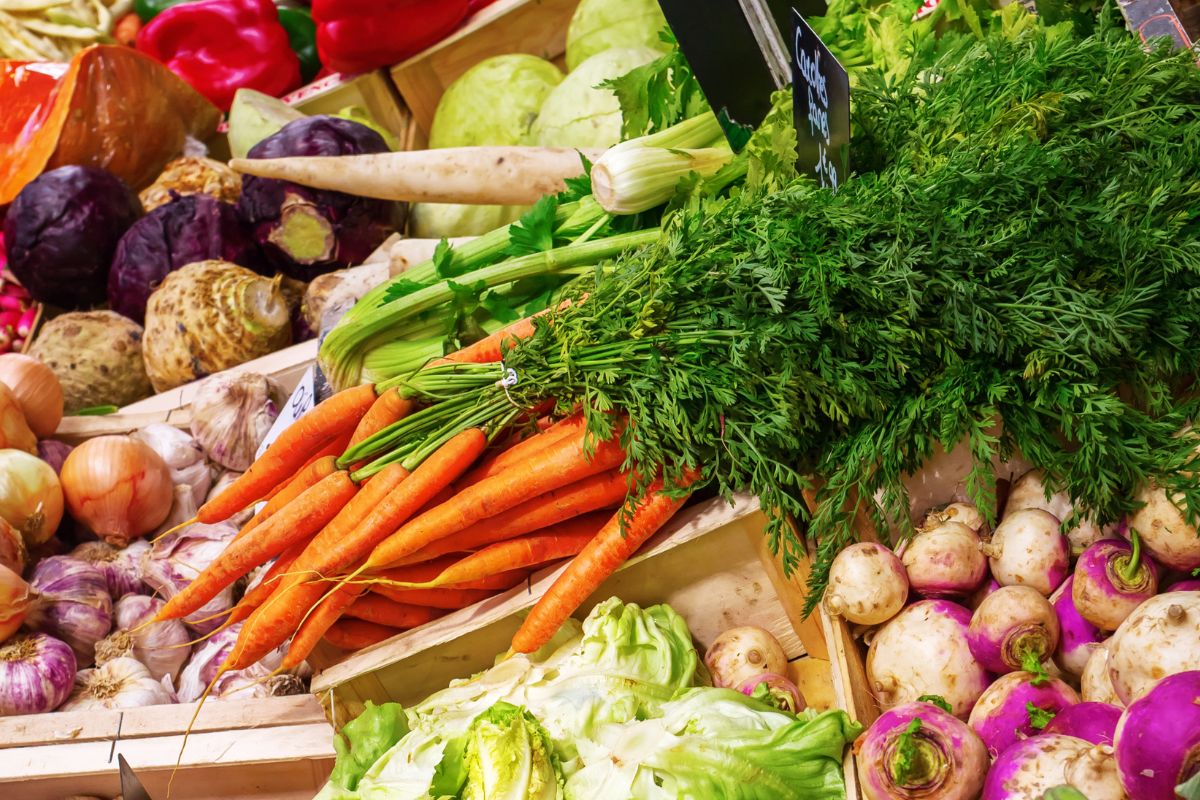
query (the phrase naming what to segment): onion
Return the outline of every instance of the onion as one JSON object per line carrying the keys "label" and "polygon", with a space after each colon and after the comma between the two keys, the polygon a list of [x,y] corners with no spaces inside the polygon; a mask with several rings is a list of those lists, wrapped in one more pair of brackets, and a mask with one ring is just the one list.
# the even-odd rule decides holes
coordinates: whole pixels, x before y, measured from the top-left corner
{"label": "onion", "polygon": [[54,469],[56,475],[60,475],[63,463],[74,448],[66,443],[52,439],[43,439],[38,442],[37,449],[37,455]]}
{"label": "onion", "polygon": [[18,630],[25,619],[31,604],[31,589],[18,573],[6,567],[0,567],[0,641],[6,640]]}
{"label": "onion", "polygon": [[716,638],[705,654],[704,661],[711,673],[714,685],[719,688],[735,688],[751,678],[767,673],[781,674],[787,671],[787,657],[780,643],[765,629],[749,626],[728,629]]}
{"label": "onion", "polygon": [[212,484],[212,476],[204,450],[194,438],[184,431],[169,425],[157,423],[148,426],[132,434],[131,437],[146,444],[163,458],[171,472],[172,480],[175,485],[185,485],[192,488],[194,502],[198,505],[203,503]]}
{"label": "onion", "polygon": [[87,441],[71,452],[63,466],[62,483],[68,508],[73,516],[110,544],[123,546],[153,530],[164,521],[171,509],[173,484],[169,468],[160,456],[144,443],[122,436],[101,436]]}
{"label": "onion", "polygon": [[0,354],[0,381],[7,385],[15,396],[32,431],[37,437],[48,437],[54,433],[62,419],[64,404],[63,390],[54,372],[42,362],[30,356],[14,353]]}
{"label": "onion", "polygon": [[32,454],[36,452],[37,438],[29,426],[23,412],[15,395],[6,384],[0,382],[0,448],[12,448]]}
{"label": "onion", "polygon": [[[236,528],[226,522],[215,525],[195,524],[156,540],[142,557],[142,573],[144,581],[163,598],[169,600],[181,591],[221,554],[228,543],[237,532]],[[184,619],[189,628],[201,634],[208,633],[221,626],[222,621],[217,615],[233,606],[233,587],[229,586],[203,607]]]}
{"label": "onion", "polygon": [[144,594],[147,588],[141,578],[140,567],[141,556],[151,547],[145,540],[137,540],[124,549],[117,549],[106,543],[97,541],[84,543],[76,547],[68,555],[91,564],[99,569],[105,578],[111,598],[116,601],[128,594]]}
{"label": "onion", "polygon": [[132,658],[117,658],[99,667],[80,671],[75,677],[74,688],[69,699],[62,706],[62,710],[82,710],[135,708],[154,705],[169,704],[177,702],[174,692],[163,682],[155,680],[144,665]]}
{"label": "onion", "polygon": [[908,578],[901,560],[888,548],[878,543],[861,542],[850,545],[838,553],[831,564],[823,602],[827,611],[834,616],[841,616],[853,623],[869,625],[879,624],[888,620],[902,609],[907,598],[909,587]]}
{"label": "onion", "polygon": [[76,660],[71,648],[63,642],[48,635],[39,633],[13,640],[0,647],[0,716],[38,714],[52,711],[62,704],[70,694],[76,671]]}
{"label": "onion", "polygon": [[64,498],[59,479],[49,465],[37,457],[18,450],[0,450],[0,515],[21,533],[27,546],[31,548],[48,541],[53,535],[62,519]]}
{"label": "onion", "polygon": [[16,573],[20,574],[24,572],[28,556],[28,552],[23,538],[17,530],[1,516],[0,518],[0,564]]}
{"label": "onion", "polygon": [[32,630],[48,632],[61,639],[71,646],[80,664],[89,664],[94,660],[94,645],[110,631],[112,622],[112,603],[104,576],[97,568],[83,561],[65,556],[55,556],[41,560],[36,567],[30,582],[35,594],[26,622]]}
{"label": "onion", "polygon": [[808,706],[797,686],[789,679],[781,675],[770,673],[764,673],[747,679],[737,688],[742,694],[753,697],[757,691],[764,691],[766,696],[763,701],[777,708],[796,714],[804,710]]}
{"label": "onion", "polygon": [[166,603],[162,600],[141,595],[127,595],[117,602],[114,611],[115,622],[118,632],[113,636],[118,637],[127,636],[130,640],[133,656],[145,666],[153,677],[160,680],[165,676],[173,680],[179,673],[190,653],[190,635],[182,622],[174,619],[157,622],[151,621]]}

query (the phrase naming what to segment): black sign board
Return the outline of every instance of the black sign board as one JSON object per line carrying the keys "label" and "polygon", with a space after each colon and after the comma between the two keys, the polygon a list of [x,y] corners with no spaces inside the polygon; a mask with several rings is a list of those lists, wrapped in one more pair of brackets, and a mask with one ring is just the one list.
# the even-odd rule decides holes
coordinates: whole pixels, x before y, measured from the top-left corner
{"label": "black sign board", "polygon": [[798,12],[793,11],[792,63],[794,79],[794,115],[798,144],[798,169],[813,175],[821,185],[835,191],[849,174],[850,118],[849,78],[846,71]]}

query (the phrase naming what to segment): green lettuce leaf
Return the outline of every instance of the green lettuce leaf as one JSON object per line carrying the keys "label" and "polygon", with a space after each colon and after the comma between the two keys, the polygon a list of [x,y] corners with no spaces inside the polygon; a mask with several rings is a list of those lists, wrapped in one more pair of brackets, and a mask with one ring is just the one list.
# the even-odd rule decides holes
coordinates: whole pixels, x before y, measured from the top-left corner
{"label": "green lettuce leaf", "polygon": [[346,724],[334,739],[334,748],[338,756],[329,782],[337,787],[354,791],[363,776],[373,764],[407,734],[409,730],[403,707],[396,703],[385,703],[377,706],[368,700],[365,709],[358,717]]}
{"label": "green lettuce leaf", "polygon": [[562,800],[562,775],[549,734],[528,711],[501,701],[476,718],[468,733],[464,759],[466,766],[466,782],[460,794],[461,800]]}

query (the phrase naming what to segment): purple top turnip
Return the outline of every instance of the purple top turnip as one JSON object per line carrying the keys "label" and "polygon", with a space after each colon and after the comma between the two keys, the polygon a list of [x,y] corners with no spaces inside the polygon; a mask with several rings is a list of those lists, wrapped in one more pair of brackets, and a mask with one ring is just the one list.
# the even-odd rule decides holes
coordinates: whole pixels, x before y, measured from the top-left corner
{"label": "purple top turnip", "polygon": [[901,560],[888,548],[880,544],[868,542],[860,542],[845,548],[836,556],[831,565],[824,600],[825,609],[833,616],[840,616],[855,624],[876,625],[887,621],[902,609],[907,599],[909,588],[908,578]]}
{"label": "purple top turnip", "polygon": [[866,666],[869,683],[883,711],[928,695],[940,696],[950,704],[952,713],[964,719],[989,683],[989,675],[971,654],[967,638],[971,614],[966,608],[946,600],[924,600],[907,607],[879,629],[868,650]]}
{"label": "purple top turnip", "polygon": [[1190,571],[1200,566],[1200,535],[1161,489],[1150,487],[1142,490],[1136,499],[1145,504],[1129,519],[1129,527],[1139,533],[1144,547],[1148,550],[1158,563],[1166,567],[1182,571]]}
{"label": "purple top turnip", "polygon": [[1200,665],[1200,592],[1171,592],[1151,598],[1138,607],[1121,625],[1108,643],[1110,674],[1114,688],[1125,706],[1144,696],[1163,678],[1178,673],[1195,669]]}
{"label": "purple top turnip", "polygon": [[1026,586],[1006,586],[987,596],[972,616],[968,634],[968,640],[971,652],[985,668],[994,673],[1004,673],[1022,669],[1034,669],[1054,653],[1059,637],[1059,623],[1051,605],[1037,590]]}
{"label": "purple top turnip", "polygon": [[1089,622],[1081,617],[1076,609],[1072,595],[1074,576],[1069,575],[1050,597],[1050,602],[1055,611],[1060,627],[1059,645],[1055,654],[1055,661],[1064,672],[1078,676],[1082,674],[1094,648],[1102,639],[1102,632]]}
{"label": "purple top turnip", "polygon": [[1049,596],[1067,576],[1069,563],[1069,548],[1067,540],[1060,532],[1059,518],[1041,509],[1023,509],[1006,515],[996,529],[990,542],[981,547],[989,559],[993,577],[1002,585],[1029,585],[1045,596]]}
{"label": "purple top turnip", "polygon": [[978,535],[982,535],[987,526],[987,521],[975,505],[963,502],[954,502],[941,509],[929,513],[921,527],[925,529],[932,529],[946,522],[957,522],[965,525]]}
{"label": "purple top turnip", "polygon": [[1022,671],[1007,673],[995,681],[981,696],[971,712],[968,722],[988,747],[993,758],[1021,739],[1035,735],[1046,725],[1051,717],[1066,707],[1080,702],[1078,695],[1072,688],[1062,681]]}
{"label": "purple top turnip", "polygon": [[1169,586],[1165,591],[1168,592],[1193,591],[1200,591],[1200,579],[1185,579],[1177,582]]}
{"label": "purple top turnip", "polygon": [[976,610],[982,603],[984,599],[992,593],[1001,588],[1000,584],[993,578],[989,578],[978,589],[969,596],[967,604],[972,610]]}
{"label": "purple top turnip", "polygon": [[1093,744],[1074,737],[1055,734],[1043,734],[1016,743],[997,758],[987,776],[981,800],[1031,800],[1042,797],[1046,791],[1065,784],[1076,788],[1090,800],[1125,800],[1125,794],[1118,779],[1116,767],[1110,748]]}
{"label": "purple top turnip", "polygon": [[1151,559],[1140,554],[1140,537],[1133,531],[1132,544],[1119,540],[1104,540],[1096,542],[1084,551],[1077,561],[1073,576],[1072,600],[1080,616],[1101,630],[1114,631],[1142,602],[1156,594],[1158,582],[1158,569]]}
{"label": "purple top turnip", "polygon": [[923,798],[929,800],[974,800],[982,788],[989,760],[985,745],[968,726],[956,717],[929,703],[915,702],[902,705],[883,714],[873,723],[860,741],[857,762],[864,800],[891,800],[895,798]]}
{"label": "purple top turnip", "polygon": [[1081,738],[1094,744],[1113,745],[1116,727],[1124,710],[1108,703],[1090,702],[1082,702],[1062,709],[1043,730],[1047,733],[1055,733]]}
{"label": "purple top turnip", "polygon": [[[1061,521],[1069,520],[1074,513],[1074,503],[1064,492],[1057,492],[1050,495],[1044,481],[1044,473],[1040,470],[1031,470],[1023,475],[1012,485],[1005,507],[1005,516],[1017,511],[1027,509],[1041,509],[1053,515]],[[1067,536],[1072,554],[1077,555],[1096,541],[1106,537],[1105,532],[1092,519],[1085,519],[1067,532]]]}
{"label": "purple top turnip", "polygon": [[1130,796],[1139,800],[1176,800],[1175,787],[1189,779],[1200,769],[1200,671],[1187,671],[1170,676],[1161,681],[1142,698],[1130,704],[1117,727],[1115,751],[1121,779]]}
{"label": "purple top turnip", "polygon": [[907,545],[901,557],[912,589],[923,597],[955,597],[967,595],[981,584],[987,573],[986,559],[980,551],[980,538],[971,528],[959,522],[944,522],[931,529],[920,531]]}
{"label": "purple top turnip", "polygon": [[1080,679],[1081,691],[1081,697],[1086,702],[1096,702],[1114,705],[1120,708],[1124,708],[1124,703],[1117,694],[1111,678],[1108,666],[1109,655],[1108,641],[1097,644],[1093,649]]}

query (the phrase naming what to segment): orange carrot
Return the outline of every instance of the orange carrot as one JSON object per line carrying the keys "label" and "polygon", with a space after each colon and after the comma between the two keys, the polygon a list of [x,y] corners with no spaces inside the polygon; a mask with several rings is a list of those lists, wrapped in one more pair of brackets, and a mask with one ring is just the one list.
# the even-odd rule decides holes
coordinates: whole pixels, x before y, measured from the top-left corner
{"label": "orange carrot", "polygon": [[280,666],[280,670],[290,670],[300,666],[334,623],[338,621],[364,591],[366,587],[350,584],[343,584],[323,598],[317,605],[304,619],[290,643]]}
{"label": "orange carrot", "polygon": [[459,489],[475,484],[484,478],[499,474],[513,465],[544,451],[547,447],[567,436],[577,435],[583,430],[585,423],[581,414],[574,414],[557,422],[544,431],[524,439],[484,461],[465,476],[458,484]]}
{"label": "orange carrot", "polygon": [[262,509],[244,525],[233,539],[237,541],[288,504],[306,490],[337,471],[336,462],[336,455],[327,455],[312,462],[278,491],[269,498]]}
{"label": "orange carrot", "polygon": [[231,669],[240,669],[255,662],[275,648],[295,630],[300,621],[327,589],[323,581],[307,579],[338,575],[363,559],[386,537],[443,488],[461,475],[486,447],[487,437],[480,429],[468,429],[456,435],[434,452],[410,475],[398,464],[390,465],[376,475],[313,541],[292,566],[293,575],[248,619],[225,665]]}
{"label": "orange carrot", "polygon": [[331,439],[355,427],[376,399],[373,385],[360,385],[338,393],[319,404],[286,428],[264,454],[251,465],[249,469],[217,496],[204,504],[197,514],[198,521],[211,524],[225,520],[264,497],[273,488],[299,471],[315,452],[329,444]]}
{"label": "orange carrot", "polygon": [[324,637],[327,642],[340,649],[350,651],[360,650],[386,640],[404,631],[403,630],[361,620],[344,617],[329,628]]}
{"label": "orange carrot", "polygon": [[401,396],[398,388],[392,387],[379,396],[354,430],[348,446],[354,446],[409,414],[415,405],[412,401]]}
{"label": "orange carrot", "polygon": [[186,587],[167,602],[158,613],[157,620],[181,618],[201,608],[222,590],[254,568],[277,556],[298,541],[310,538],[327,525],[359,492],[346,471],[339,471],[328,476],[302,493],[285,508],[262,524],[253,535],[231,542],[213,562],[207,567]]}
{"label": "orange carrot", "polygon": [[445,487],[432,498],[413,515],[416,516],[424,513],[430,509],[451,499],[455,493],[455,488],[452,484]]}
{"label": "orange carrot", "polygon": [[295,543],[282,553],[254,587],[249,589],[233,609],[226,622],[231,625],[246,619],[252,611],[268,599],[278,586],[282,575],[286,574],[297,557],[301,554],[308,544],[309,540],[303,540]]}
{"label": "orange carrot", "polygon": [[436,588],[430,589],[396,589],[376,584],[371,589],[381,595],[397,602],[440,609],[455,610],[465,608],[495,595],[494,590]]}
{"label": "orange carrot", "polygon": [[616,467],[625,459],[617,436],[597,444],[591,458],[586,457],[584,446],[585,439],[583,432],[578,436],[568,436],[552,444],[544,450],[539,458],[522,463],[521,467],[482,480],[476,484],[461,490],[453,499],[413,519],[377,546],[368,559],[365,569],[370,572],[385,568],[425,546],[458,532],[475,523],[508,510],[533,497]]}
{"label": "orange carrot", "polygon": [[482,580],[491,575],[536,566],[576,555],[594,538],[601,526],[597,526],[591,530],[568,535],[550,534],[533,534],[494,544],[457,562],[423,585],[430,588]]}
{"label": "orange carrot", "polygon": [[[510,347],[518,341],[529,338],[534,334],[534,319],[548,313],[551,309],[547,308],[528,317],[509,324],[480,340],[432,362],[430,366],[452,363],[487,363],[501,361],[506,344]],[[571,301],[565,301],[560,307],[568,306]]]}
{"label": "orange carrot", "polygon": [[[627,494],[627,483],[624,474],[618,470],[611,470],[543,494],[517,506],[473,525],[451,536],[438,540],[397,562],[397,566],[427,561],[450,552],[472,551],[487,545],[537,531],[593,511],[617,506]],[[592,531],[598,530],[601,523],[593,524]]]}
{"label": "orange carrot", "polygon": [[[511,645],[513,652],[532,653],[548,642],[564,621],[647,540],[668,521],[685,502],[687,497],[669,498],[662,493],[663,483],[659,478],[650,487],[647,494],[635,507],[624,532],[621,523],[622,514],[619,510],[602,529],[569,564],[547,592],[542,596],[515,634]],[[696,477],[689,474],[687,482],[692,483]]]}
{"label": "orange carrot", "polygon": [[405,629],[417,627],[445,615],[443,610],[397,602],[377,594],[368,593],[355,600],[351,606],[344,612],[345,616],[391,627]]}

